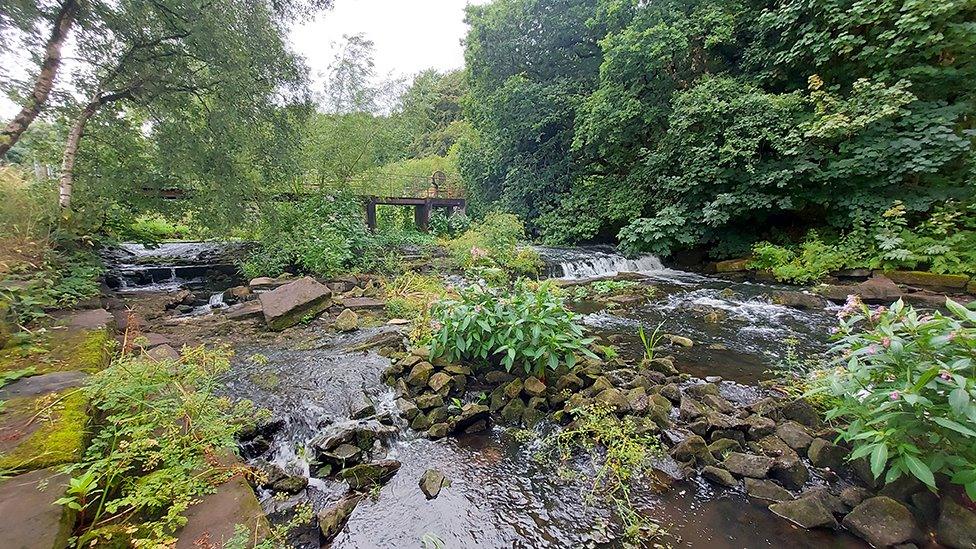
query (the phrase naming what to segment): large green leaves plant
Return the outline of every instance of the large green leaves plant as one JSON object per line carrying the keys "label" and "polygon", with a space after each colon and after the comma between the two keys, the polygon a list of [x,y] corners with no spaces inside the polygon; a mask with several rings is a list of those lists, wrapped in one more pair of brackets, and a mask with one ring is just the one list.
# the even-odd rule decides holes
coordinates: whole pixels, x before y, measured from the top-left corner
{"label": "large green leaves plant", "polygon": [[438,302],[433,308],[432,315],[434,332],[431,347],[432,356],[444,356],[449,360],[468,360],[498,364],[510,371],[517,367],[538,377],[563,365],[571,367],[576,363],[578,354],[596,358],[586,347],[594,340],[584,337],[583,327],[576,322],[576,315],[565,307],[554,286],[547,282],[534,287],[525,281],[518,281],[510,295],[502,295],[502,291],[472,287],[462,292],[459,299]]}
{"label": "large green leaves plant", "polygon": [[871,310],[853,297],[841,312],[838,340],[834,350],[840,356],[825,389],[840,399],[840,403],[828,412],[828,419],[838,418],[850,423],[841,432],[841,438],[853,444],[851,459],[868,457],[872,473],[890,483],[904,475],[913,476],[935,490],[939,473],[946,475],[952,483],[963,485],[970,497],[976,499],[976,345],[976,312],[947,298],[946,305],[950,313],[921,314],[899,300],[888,309]]}

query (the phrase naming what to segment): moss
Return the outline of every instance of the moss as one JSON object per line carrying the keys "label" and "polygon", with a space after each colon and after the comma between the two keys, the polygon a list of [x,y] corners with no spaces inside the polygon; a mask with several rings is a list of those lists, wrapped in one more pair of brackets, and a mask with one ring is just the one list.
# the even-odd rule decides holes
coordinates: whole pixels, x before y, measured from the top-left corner
{"label": "moss", "polygon": [[91,373],[99,371],[108,365],[114,343],[106,329],[92,331],[82,330],[55,331],[44,340],[31,345],[24,345],[0,352],[0,372],[17,370],[33,366],[36,374],[76,370]]}
{"label": "moss", "polygon": [[88,400],[85,394],[77,389],[70,389],[57,393],[52,393],[39,397],[29,397],[12,399],[6,402],[5,414],[34,417],[34,421],[41,422],[41,426],[10,452],[0,455],[0,470],[33,470],[78,461],[81,457],[87,442],[88,408]]}
{"label": "moss", "polygon": [[270,372],[261,372],[259,373],[253,373],[248,376],[250,381],[259,388],[269,391],[277,389],[280,384],[280,378],[276,373]]}

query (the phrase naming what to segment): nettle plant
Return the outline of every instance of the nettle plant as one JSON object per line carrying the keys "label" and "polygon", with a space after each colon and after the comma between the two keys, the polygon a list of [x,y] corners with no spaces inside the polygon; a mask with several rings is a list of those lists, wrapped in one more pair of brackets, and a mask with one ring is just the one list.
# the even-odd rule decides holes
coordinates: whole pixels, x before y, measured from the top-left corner
{"label": "nettle plant", "polygon": [[576,315],[566,307],[558,289],[546,281],[536,286],[519,279],[510,293],[495,289],[486,289],[475,286],[461,292],[459,299],[438,302],[432,309],[433,337],[431,341],[431,356],[444,356],[449,360],[481,361],[499,365],[510,371],[519,366],[527,372],[541,378],[547,370],[555,370],[561,365],[574,366],[579,355],[597,358],[587,347],[594,339],[584,337],[583,327],[576,322]]}
{"label": "nettle plant", "polygon": [[948,313],[921,314],[900,300],[888,308],[870,309],[853,296],[841,311],[835,351],[840,355],[824,389],[839,400],[828,412],[828,419],[838,418],[850,423],[841,432],[841,438],[853,444],[851,459],[868,457],[872,473],[890,483],[904,475],[912,475],[934,490],[937,485],[936,474],[946,475],[951,483],[963,485],[970,498],[976,499],[976,367],[976,312],[947,298]]}

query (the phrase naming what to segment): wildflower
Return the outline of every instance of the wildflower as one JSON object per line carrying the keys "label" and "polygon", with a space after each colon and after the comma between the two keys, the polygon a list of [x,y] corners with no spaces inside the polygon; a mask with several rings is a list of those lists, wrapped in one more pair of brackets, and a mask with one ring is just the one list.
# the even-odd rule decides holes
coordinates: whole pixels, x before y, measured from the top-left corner
{"label": "wildflower", "polygon": [[957,336],[958,335],[956,331],[950,331],[950,332],[947,337],[948,342],[952,342]]}
{"label": "wildflower", "polygon": [[948,381],[952,378],[952,376],[950,372],[946,370],[941,370],[940,375],[941,379]]}
{"label": "wildflower", "polygon": [[835,335],[839,332],[839,328],[835,327],[831,327],[828,331],[831,335]]}
{"label": "wildflower", "polygon": [[866,352],[867,354],[872,355],[877,354],[878,350],[878,349],[877,345],[873,344],[872,344],[867,347]]}
{"label": "wildflower", "polygon": [[898,400],[901,396],[899,391],[896,390],[891,392],[889,396],[891,400]]}
{"label": "wildflower", "polygon": [[443,326],[441,322],[437,321],[433,321],[431,324],[432,329],[435,331],[439,331]]}
{"label": "wildflower", "polygon": [[882,346],[886,349],[890,347],[891,343],[891,339],[888,337],[883,337],[881,342]]}
{"label": "wildflower", "polygon": [[837,314],[838,319],[842,319],[855,313],[863,305],[858,295],[850,294],[847,298],[845,304]]}

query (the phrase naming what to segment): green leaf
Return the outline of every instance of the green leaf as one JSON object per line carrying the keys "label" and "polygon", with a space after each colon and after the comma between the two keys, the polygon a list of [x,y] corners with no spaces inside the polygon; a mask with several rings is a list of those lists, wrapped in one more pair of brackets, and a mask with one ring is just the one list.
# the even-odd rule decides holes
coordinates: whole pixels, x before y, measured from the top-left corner
{"label": "green leaf", "polygon": [[912,474],[926,485],[935,488],[935,481],[933,473],[926,464],[914,456],[906,453],[903,457],[904,462],[908,469]]}
{"label": "green leaf", "polygon": [[887,463],[888,455],[887,446],[883,443],[878,443],[871,453],[870,464],[872,475],[876,478],[878,478],[884,470]]}
{"label": "green leaf", "polygon": [[943,417],[933,417],[932,421],[942,426],[971,437],[976,437],[976,432],[969,428],[959,423]]}
{"label": "green leaf", "polygon": [[967,390],[961,387],[953,390],[949,393],[948,401],[952,409],[956,414],[963,415],[970,402],[970,396]]}

